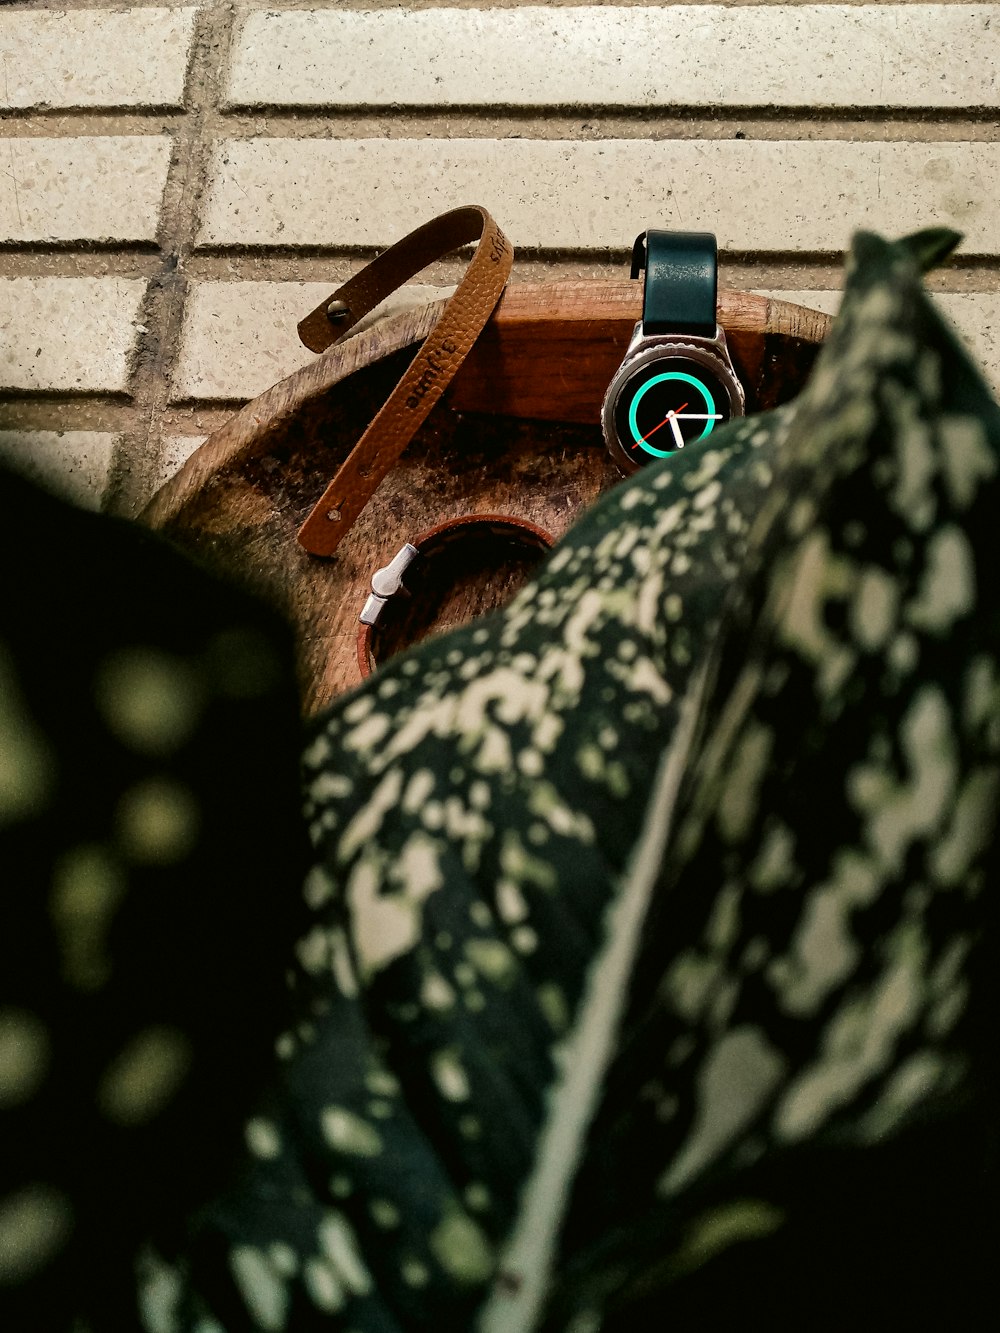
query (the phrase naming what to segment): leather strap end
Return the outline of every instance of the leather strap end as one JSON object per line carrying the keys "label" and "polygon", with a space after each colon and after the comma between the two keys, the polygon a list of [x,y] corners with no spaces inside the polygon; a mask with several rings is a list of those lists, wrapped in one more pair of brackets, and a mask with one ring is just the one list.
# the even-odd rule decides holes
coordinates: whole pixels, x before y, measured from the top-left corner
{"label": "leather strap end", "polygon": [[342,539],[348,532],[367,501],[367,496],[355,497],[353,504],[351,493],[338,495],[338,478],[334,478],[319,501],[310,512],[297,533],[297,543],[314,556],[328,557],[334,554]]}
{"label": "leather strap end", "polygon": [[351,311],[348,305],[337,297],[335,292],[301,320],[297,326],[297,332],[302,343],[311,351],[318,353],[323,352],[352,328],[358,319]]}

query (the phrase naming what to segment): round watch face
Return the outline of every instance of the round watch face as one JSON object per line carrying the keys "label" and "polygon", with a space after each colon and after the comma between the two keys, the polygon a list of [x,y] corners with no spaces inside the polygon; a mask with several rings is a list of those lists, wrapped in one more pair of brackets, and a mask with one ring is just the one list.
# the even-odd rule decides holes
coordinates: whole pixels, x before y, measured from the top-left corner
{"label": "round watch face", "polygon": [[614,431],[625,463],[638,468],[705,439],[715,430],[730,420],[732,413],[730,394],[725,385],[710,367],[684,356],[674,355],[643,363],[622,381],[612,408]]}

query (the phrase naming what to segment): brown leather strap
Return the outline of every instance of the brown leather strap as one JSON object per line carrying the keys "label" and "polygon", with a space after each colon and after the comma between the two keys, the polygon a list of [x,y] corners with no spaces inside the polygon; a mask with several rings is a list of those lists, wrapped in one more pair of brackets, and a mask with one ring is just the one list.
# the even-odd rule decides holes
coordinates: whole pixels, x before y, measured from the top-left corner
{"label": "brown leather strap", "polygon": [[301,339],[311,350],[323,351],[395,289],[435,259],[482,236],[463,279],[417,355],[301,527],[297,541],[314,555],[331,555],[449,384],[495,308],[512,267],[512,247],[489,213],[480,206],[467,206],[444,214],[412,232],[353,277],[298,325]]}
{"label": "brown leather strap", "polygon": [[[551,533],[530,521],[509,515],[489,513],[462,516],[444,521],[414,537],[402,550],[410,549],[410,559],[435,555],[452,543],[462,539],[472,530],[485,530],[508,540],[544,551],[550,551],[555,543]],[[373,600],[378,604],[370,621],[360,620],[357,642],[357,661],[362,677],[367,677],[376,666],[373,638],[380,612],[401,587],[399,576],[390,579],[390,586],[387,590],[379,581],[379,575],[391,572],[389,567],[375,572],[372,579],[372,595],[361,614],[363,618]],[[402,551],[393,559],[401,559]]]}

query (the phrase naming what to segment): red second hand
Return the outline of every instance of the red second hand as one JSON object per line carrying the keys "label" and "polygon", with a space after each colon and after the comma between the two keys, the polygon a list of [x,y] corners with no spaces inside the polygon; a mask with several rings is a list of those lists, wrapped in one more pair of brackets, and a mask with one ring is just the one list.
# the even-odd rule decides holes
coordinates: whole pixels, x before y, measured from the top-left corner
{"label": "red second hand", "polygon": [[632,449],[636,448],[639,444],[647,441],[653,433],[654,433],[664,425],[675,415],[684,411],[689,404],[685,403],[676,409],[672,409],[663,420],[655,426],[644,436],[633,444]]}

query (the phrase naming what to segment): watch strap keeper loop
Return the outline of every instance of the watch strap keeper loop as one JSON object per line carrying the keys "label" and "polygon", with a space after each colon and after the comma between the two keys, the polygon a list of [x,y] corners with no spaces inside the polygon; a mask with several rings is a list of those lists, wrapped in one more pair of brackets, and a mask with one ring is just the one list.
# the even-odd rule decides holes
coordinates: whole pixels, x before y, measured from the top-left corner
{"label": "watch strap keeper loop", "polygon": [[651,230],[644,233],[645,245],[644,264],[637,253],[642,236],[637,239],[633,252],[633,277],[638,263],[645,271],[643,310],[643,331],[645,335],[676,334],[707,338],[715,338],[718,323],[717,312],[718,263],[716,238],[713,233]]}

